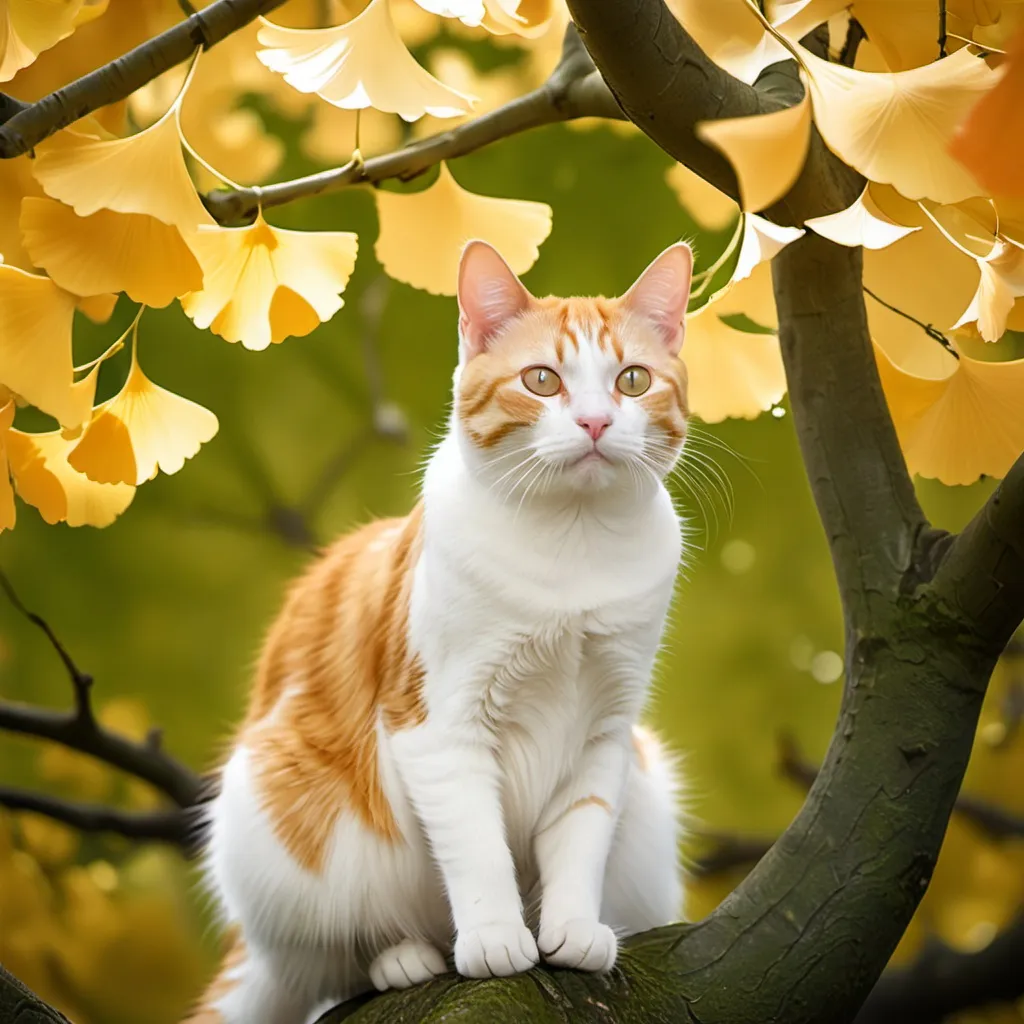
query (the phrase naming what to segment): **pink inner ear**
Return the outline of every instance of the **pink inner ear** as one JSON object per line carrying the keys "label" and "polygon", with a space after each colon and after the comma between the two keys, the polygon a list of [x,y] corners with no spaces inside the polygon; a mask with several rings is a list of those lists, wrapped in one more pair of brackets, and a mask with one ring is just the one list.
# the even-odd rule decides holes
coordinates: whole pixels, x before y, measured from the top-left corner
{"label": "pink inner ear", "polygon": [[656,326],[671,355],[677,355],[683,342],[683,320],[689,299],[692,271],[692,252],[686,243],[677,243],[664,251],[647,267],[623,298],[625,307],[645,317]]}
{"label": "pink inner ear", "polygon": [[509,322],[528,308],[531,302],[530,294],[494,248],[483,241],[471,241],[464,249],[460,265],[457,293],[460,311],[459,328],[465,359],[482,353],[488,345]]}

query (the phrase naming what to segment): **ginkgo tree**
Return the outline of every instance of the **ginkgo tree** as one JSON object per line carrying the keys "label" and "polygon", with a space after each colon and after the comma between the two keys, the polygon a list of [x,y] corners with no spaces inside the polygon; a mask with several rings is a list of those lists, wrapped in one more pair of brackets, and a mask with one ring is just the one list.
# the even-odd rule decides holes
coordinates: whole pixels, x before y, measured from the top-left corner
{"label": "ginkgo tree", "polygon": [[[584,1018],[598,991],[611,1020],[838,1021],[854,1017],[923,893],[961,777],[990,669],[1024,612],[1024,359],[1014,359],[1024,306],[1024,0],[667,0],[619,4],[548,0],[219,0],[198,12],[153,0],[127,10],[115,0],[0,0],[0,81],[12,84],[0,104],[0,529],[15,526],[15,493],[52,524],[109,526],[149,478],[178,470],[217,432],[217,415],[145,375],[146,309],[177,303],[198,328],[255,352],[309,333],[343,311],[345,288],[360,256],[360,239],[343,224],[312,232],[275,227],[273,208],[319,194],[437,172],[421,191],[376,190],[376,259],[388,276],[437,295],[454,295],[459,251],[470,237],[491,241],[519,274],[530,269],[553,225],[547,204],[469,192],[448,161],[525,130],[559,121],[602,118],[645,133],[678,160],[667,180],[698,223],[730,232],[728,245],[697,274],[685,340],[693,412],[707,422],[758,417],[788,396],[848,615],[847,688],[840,729],[802,815],[739,890],[706,922],[637,939],[611,981],[555,975],[543,983]],[[268,185],[282,159],[280,143],[238,99],[243,92],[310,118],[314,143],[336,168]],[[1007,478],[959,538],[931,529],[913,496],[912,474],[952,484]],[[35,102],[15,99],[58,42],[107,25],[112,59]],[[441,27],[454,38],[509,40],[526,55],[515,77],[480,76],[457,50],[421,64],[412,52]],[[449,996],[473,1019],[516,1020],[534,982],[510,981]],[[106,323],[120,294],[138,308],[132,325],[95,360],[75,363],[75,317]],[[129,372],[113,398],[97,402],[97,381],[108,358],[130,345]],[[425,1012],[416,993],[377,1000],[356,1019]],[[53,421],[45,432],[14,425],[26,405]],[[564,1019],[554,1002],[532,1019]]]}

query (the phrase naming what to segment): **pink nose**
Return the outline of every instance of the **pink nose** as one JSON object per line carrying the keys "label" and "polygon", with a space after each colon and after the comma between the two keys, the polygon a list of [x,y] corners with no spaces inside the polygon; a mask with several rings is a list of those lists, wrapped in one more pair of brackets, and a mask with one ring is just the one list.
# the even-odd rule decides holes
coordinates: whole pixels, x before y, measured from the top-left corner
{"label": "pink nose", "polygon": [[595,442],[599,439],[612,422],[610,416],[586,416],[579,417],[576,421],[579,426],[584,429]]}

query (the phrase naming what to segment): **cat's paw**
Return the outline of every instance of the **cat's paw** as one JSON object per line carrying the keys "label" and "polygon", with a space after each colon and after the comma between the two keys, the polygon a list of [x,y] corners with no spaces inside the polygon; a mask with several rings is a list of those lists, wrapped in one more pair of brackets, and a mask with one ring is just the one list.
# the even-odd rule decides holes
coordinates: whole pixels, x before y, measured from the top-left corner
{"label": "cat's paw", "polygon": [[584,918],[578,918],[551,925],[544,925],[541,930],[538,944],[546,962],[557,966],[595,972],[606,972],[614,965],[617,953],[617,941],[612,929],[598,921]]}
{"label": "cat's paw", "polygon": [[381,952],[372,962],[369,971],[371,981],[377,990],[384,991],[391,988],[404,989],[446,973],[447,969],[444,959],[439,951],[427,943],[411,940],[406,940]]}
{"label": "cat's paw", "polygon": [[472,929],[459,932],[454,949],[456,969],[462,976],[474,978],[503,977],[526,971],[537,964],[539,960],[537,945],[531,931],[520,921],[484,924]]}

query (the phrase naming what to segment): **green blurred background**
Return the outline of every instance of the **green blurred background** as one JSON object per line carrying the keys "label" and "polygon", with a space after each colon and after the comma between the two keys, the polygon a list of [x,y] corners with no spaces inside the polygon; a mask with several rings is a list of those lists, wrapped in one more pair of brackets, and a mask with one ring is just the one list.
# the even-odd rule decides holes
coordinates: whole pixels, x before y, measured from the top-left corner
{"label": "green blurred background", "polygon": [[[0,562],[27,606],[44,615],[81,668],[95,675],[95,700],[107,722],[139,735],[159,724],[167,749],[200,770],[212,766],[243,709],[251,667],[286,583],[311,557],[309,548],[373,517],[404,514],[415,500],[423,458],[444,427],[456,349],[456,300],[429,295],[385,278],[372,253],[377,224],[371,193],[355,190],[270,211],[268,220],[285,227],[358,231],[361,253],[340,314],[313,333],[256,354],[195,328],[176,306],[144,313],[139,354],[149,377],[217,412],[221,432],[178,474],[145,484],[126,513],[109,529],[50,527],[22,505],[16,530],[0,538]],[[774,836],[799,808],[801,792],[777,774],[776,736],[788,729],[811,760],[824,753],[841,693],[841,618],[828,553],[801,466],[790,416],[784,406],[756,420],[701,427],[676,492],[692,528],[688,565],[675,602],[650,719],[685,757],[692,813],[708,826],[747,836]],[[29,815],[0,817],[0,960],[81,1024],[167,1024],[180,1016],[212,968],[218,942],[192,871],[174,851],[99,836],[83,837]],[[680,237],[695,239],[702,266],[717,257],[730,233],[702,234],[663,180],[672,161],[642,136],[554,125],[453,163],[459,183],[472,191],[546,201],[554,210],[554,228],[526,282],[535,293],[621,293],[656,253]],[[957,823],[924,911],[904,945],[910,957],[929,931],[968,949],[986,942],[1021,900],[1022,849],[992,845]],[[133,807],[151,806],[153,794],[65,751],[1,735],[0,782]],[[0,601],[0,697],[59,707],[69,703],[68,679],[41,633]],[[1024,811],[1022,743],[1003,743],[1001,702],[1010,668],[1003,669],[986,712],[969,786],[1008,808]],[[991,489],[988,483],[956,490],[923,481],[920,496],[937,526],[960,528]],[[97,354],[129,324],[135,308],[123,299],[109,324],[76,323],[76,353]],[[267,111],[267,124],[289,144],[278,179],[316,169],[296,144],[302,125]],[[693,908],[705,913],[738,878],[738,872],[696,884]],[[113,394],[127,370],[126,351],[105,366],[101,391]],[[374,420],[408,425],[405,440],[381,435]]]}

